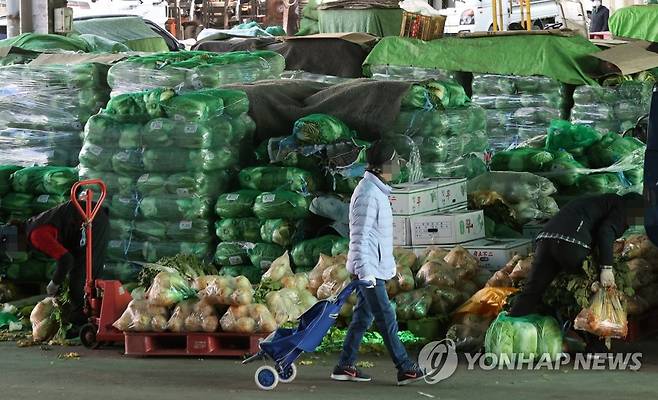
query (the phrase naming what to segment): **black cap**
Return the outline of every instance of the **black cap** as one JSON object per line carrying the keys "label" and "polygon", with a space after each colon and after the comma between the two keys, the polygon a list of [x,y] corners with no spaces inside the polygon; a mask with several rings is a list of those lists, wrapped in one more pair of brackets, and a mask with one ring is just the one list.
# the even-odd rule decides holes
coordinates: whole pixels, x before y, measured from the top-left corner
{"label": "black cap", "polygon": [[378,140],[373,142],[366,152],[366,160],[369,166],[374,168],[381,167],[387,162],[393,159],[396,153],[395,147],[391,141],[383,140]]}

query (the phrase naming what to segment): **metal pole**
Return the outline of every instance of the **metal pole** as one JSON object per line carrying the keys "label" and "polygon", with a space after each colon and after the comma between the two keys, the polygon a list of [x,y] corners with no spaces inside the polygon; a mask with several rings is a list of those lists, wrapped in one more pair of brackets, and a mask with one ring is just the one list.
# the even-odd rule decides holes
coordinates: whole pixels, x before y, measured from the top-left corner
{"label": "metal pole", "polygon": [[20,4],[19,0],[7,0],[6,6],[7,18],[7,37],[14,37],[20,35],[21,31],[20,30]]}
{"label": "metal pole", "polygon": [[497,1],[499,0],[492,0],[491,2],[492,6],[493,26],[492,28],[494,32],[497,32],[498,30],[498,22],[497,5]]}
{"label": "metal pole", "polygon": [[526,19],[527,17],[526,24],[526,29],[527,31],[531,31],[532,29],[531,10],[531,4],[530,0],[525,0],[526,4]]}

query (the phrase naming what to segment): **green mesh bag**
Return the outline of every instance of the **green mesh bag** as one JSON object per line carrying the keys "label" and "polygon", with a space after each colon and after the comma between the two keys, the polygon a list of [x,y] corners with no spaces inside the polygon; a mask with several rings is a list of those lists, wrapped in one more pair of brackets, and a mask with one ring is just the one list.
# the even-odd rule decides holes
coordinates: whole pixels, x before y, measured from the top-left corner
{"label": "green mesh bag", "polygon": [[34,201],[34,195],[26,193],[19,193],[14,192],[4,195],[0,204],[0,208],[6,212],[12,214],[16,217],[22,217],[17,219],[23,220],[25,217],[29,217],[33,214],[32,205]]}
{"label": "green mesh bag", "polygon": [[22,167],[11,165],[0,165],[0,196],[12,191],[11,176],[13,173],[23,168]]}
{"label": "green mesh bag", "polygon": [[164,196],[168,193],[166,185],[167,179],[167,175],[161,174],[143,174],[133,183],[130,178],[125,177],[119,180],[125,183],[123,185],[123,191],[131,190],[133,189],[142,197]]}
{"label": "green mesh bag", "polygon": [[157,118],[151,120],[142,128],[140,137],[141,145],[138,142],[135,147],[166,147],[171,146],[174,142],[172,138],[175,132],[183,131],[184,124],[180,121],[168,118]]}
{"label": "green mesh bag", "polygon": [[552,181],[557,184],[564,187],[569,187],[574,186],[583,175],[582,171],[586,168],[573,158],[571,154],[564,150],[553,153],[554,158],[552,162],[548,173],[546,176]]}
{"label": "green mesh bag", "polygon": [[108,102],[106,106],[105,112],[114,118],[119,121],[134,122],[144,121],[150,118],[144,99],[143,93],[127,93],[125,94],[121,94],[111,98]]}
{"label": "green mesh bag", "polygon": [[61,204],[68,201],[71,198],[67,195],[50,195],[46,194],[44,195],[39,195],[35,196],[31,206],[31,208],[35,214],[38,214],[44,212]]}
{"label": "green mesh bag", "polygon": [[211,234],[211,224],[208,220],[202,219],[192,219],[188,220],[183,220],[166,224],[166,237],[171,240],[183,242],[203,242],[207,241]]}
{"label": "green mesh bag", "polygon": [[623,181],[619,173],[592,173],[594,174],[585,175],[580,178],[577,183],[577,186],[581,192],[593,195],[609,193],[619,193],[629,186],[628,184]]}
{"label": "green mesh bag", "polygon": [[226,218],[241,218],[253,216],[253,208],[256,198],[260,195],[260,191],[250,190],[241,190],[236,192],[223,194],[219,196],[215,208],[216,213],[219,217]]}
{"label": "green mesh bag", "polygon": [[603,168],[608,167],[628,156],[635,151],[644,147],[643,143],[637,139],[632,137],[623,137],[618,134],[612,132],[603,136],[601,140],[588,148],[586,154],[590,167],[595,168]]}
{"label": "green mesh bag", "polygon": [[317,238],[303,241],[296,245],[294,247],[291,253],[291,257],[296,267],[307,268],[314,266],[318,261],[321,253],[327,255],[332,254],[332,249],[335,242],[341,239],[341,236],[331,235],[328,235]]}
{"label": "green mesh bag", "polygon": [[185,173],[174,174],[169,176],[166,181],[166,189],[168,193],[175,194],[180,196],[193,194],[204,197],[215,198],[221,193],[226,191],[230,185],[233,174],[231,170],[221,170],[195,174]]}
{"label": "green mesh bag", "polygon": [[332,251],[331,252],[332,256],[336,256],[340,254],[347,254],[349,249],[349,239],[347,238],[341,238],[337,240],[336,240],[332,247]]}
{"label": "green mesh bag", "polygon": [[82,167],[96,171],[113,171],[113,166],[112,161],[114,155],[120,150],[117,147],[101,146],[87,142],[83,146],[79,154],[79,162]]}
{"label": "green mesh bag", "polygon": [[271,219],[263,221],[262,225],[260,228],[260,236],[263,241],[267,243],[273,243],[286,248],[291,246],[296,236],[297,230],[296,223],[282,219]]}
{"label": "green mesh bag", "polygon": [[567,121],[561,120],[553,120],[548,130],[545,148],[550,151],[556,151],[562,149],[570,152],[574,150],[588,147],[600,140],[602,136],[599,132],[592,128],[585,125],[580,125],[572,124]]}
{"label": "green mesh bag", "polygon": [[115,153],[111,157],[112,170],[118,174],[125,176],[129,176],[133,177],[141,175],[144,170],[144,161],[142,152],[139,150],[123,150]]}
{"label": "green mesh bag", "polygon": [[307,198],[297,193],[285,191],[277,191],[275,192],[266,192],[259,195],[255,201],[253,210],[255,215],[261,220],[274,219],[300,220],[306,218],[309,213],[309,204]]}
{"label": "green mesh bag", "polygon": [[247,242],[256,242],[260,241],[260,221],[256,218],[228,218],[215,222],[216,234],[221,241],[226,242],[246,241]]}
{"label": "green mesh bag", "polygon": [[253,266],[259,267],[265,270],[278,258],[284,254],[285,250],[281,246],[269,243],[257,243],[251,248],[249,248],[247,252]]}
{"label": "green mesh bag", "polygon": [[549,166],[553,159],[553,155],[549,152],[543,150],[531,148],[518,148],[510,150],[498,152],[494,155],[491,161],[491,169],[499,171],[534,172],[539,172],[543,171]]}
{"label": "green mesh bag", "polygon": [[167,220],[184,220],[202,218],[207,218],[210,213],[209,199],[196,197],[187,197],[181,198],[171,196],[167,197],[146,197],[142,199],[139,204],[139,209],[142,216],[148,219]]}
{"label": "green mesh bag", "polygon": [[208,120],[211,116],[221,113],[224,106],[223,100],[221,98],[214,96],[213,91],[197,91],[193,92],[183,93],[169,99],[164,106],[168,116],[183,120],[188,122],[203,121]]}
{"label": "green mesh bag", "polygon": [[424,178],[425,177],[441,177],[464,178],[471,179],[486,172],[487,171],[487,167],[484,161],[475,154],[468,154],[452,161],[444,163],[423,163],[422,168]]}
{"label": "green mesh bag", "polygon": [[241,186],[246,189],[258,190],[262,192],[266,191],[285,190],[296,192],[311,192],[315,191],[317,187],[316,182],[311,173],[297,168],[287,167],[276,167],[269,166],[265,167],[254,167],[242,169],[239,174],[239,181]]}
{"label": "green mesh bag", "polygon": [[237,265],[235,266],[223,266],[219,271],[220,275],[231,276],[231,277],[244,276],[253,284],[259,283],[264,272],[262,268],[256,266],[250,265]]}
{"label": "green mesh bag", "polygon": [[216,264],[223,266],[233,266],[250,264],[250,260],[247,252],[247,248],[253,246],[251,243],[237,242],[223,242],[218,245],[215,254],[214,260]]}
{"label": "green mesh bag", "polygon": [[312,114],[299,119],[294,123],[293,134],[301,143],[316,144],[331,144],[343,140],[347,140],[351,138],[352,134],[348,126],[339,119],[333,116],[324,114]]}
{"label": "green mesh bag", "polygon": [[17,171],[12,174],[12,184],[14,191],[19,192],[41,194],[59,194],[63,195],[68,193],[71,187],[78,179],[78,174],[77,170],[73,168],[43,166],[45,167],[28,167]]}
{"label": "green mesh bag", "polygon": [[542,357],[552,360],[556,360],[562,350],[562,334],[556,321],[551,317],[532,314],[522,317],[510,317],[503,311],[490,326],[485,336],[485,352],[496,356],[500,364],[504,363],[506,359],[512,362],[521,356],[525,359],[532,358],[538,359]]}

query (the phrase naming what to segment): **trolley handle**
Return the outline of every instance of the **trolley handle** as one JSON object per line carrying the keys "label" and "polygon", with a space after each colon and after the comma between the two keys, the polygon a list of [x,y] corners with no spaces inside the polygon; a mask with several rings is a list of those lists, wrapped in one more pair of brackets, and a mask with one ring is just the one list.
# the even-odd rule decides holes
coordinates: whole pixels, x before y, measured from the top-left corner
{"label": "trolley handle", "polygon": [[[80,214],[84,218],[86,223],[92,222],[99,211],[106,197],[107,192],[107,188],[104,182],[100,179],[94,179],[90,180],[80,181],[74,184],[71,189],[71,201],[74,205]],[[96,203],[95,207],[91,209],[93,191],[91,189],[87,189],[85,194],[86,196],[87,210],[83,209],[78,199],[77,193],[81,186],[93,186],[94,184],[100,188],[100,195],[99,199]]]}

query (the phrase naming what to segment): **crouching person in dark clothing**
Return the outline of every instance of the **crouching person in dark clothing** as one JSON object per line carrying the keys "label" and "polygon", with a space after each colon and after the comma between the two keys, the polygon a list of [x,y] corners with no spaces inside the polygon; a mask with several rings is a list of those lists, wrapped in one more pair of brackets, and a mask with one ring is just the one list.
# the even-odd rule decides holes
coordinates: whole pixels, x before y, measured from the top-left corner
{"label": "crouching person in dark clothing", "polygon": [[631,193],[623,196],[612,194],[581,198],[566,205],[546,225],[538,237],[533,265],[522,292],[517,296],[512,305],[510,316],[517,317],[536,312],[545,291],[553,280],[560,272],[577,273],[582,271],[583,262],[596,249],[595,259],[601,267],[600,282],[603,287],[615,287],[613,264],[613,244],[632,225],[641,224],[644,211],[642,195]]}
{"label": "crouching person in dark clothing", "polygon": [[[57,261],[57,267],[47,287],[47,295],[56,296],[67,276],[69,281],[71,304],[70,316],[66,319],[75,326],[79,326],[85,323],[87,319],[84,313],[84,291],[86,275],[85,242],[85,237],[82,217],[72,202],[68,201],[28,220],[25,228],[28,243],[32,247]],[[93,235],[92,252],[93,256],[92,269],[93,279],[101,273],[105,258],[109,232],[109,214],[107,208],[101,208],[93,221]],[[80,201],[81,207],[85,209],[85,201]]]}

